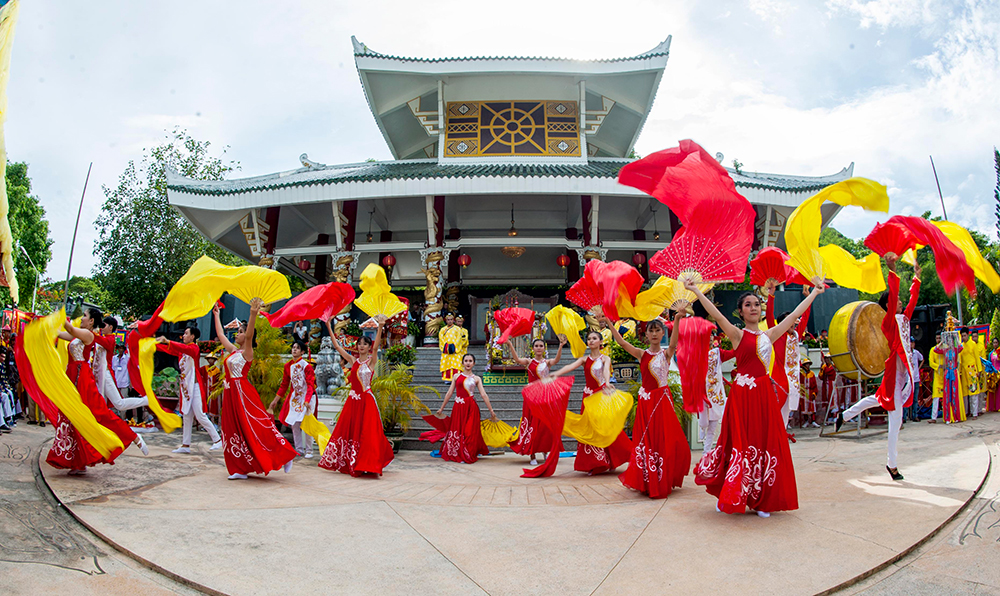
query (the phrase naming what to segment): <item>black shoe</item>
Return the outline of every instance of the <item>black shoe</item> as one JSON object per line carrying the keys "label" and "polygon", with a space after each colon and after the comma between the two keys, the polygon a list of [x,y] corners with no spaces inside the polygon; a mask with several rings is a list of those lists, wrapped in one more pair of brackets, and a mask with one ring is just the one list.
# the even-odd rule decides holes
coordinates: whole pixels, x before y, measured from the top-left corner
{"label": "black shoe", "polygon": [[40,428],[44,428],[46,425],[45,421],[40,421],[38,424],[38,425]]}
{"label": "black shoe", "polygon": [[28,420],[27,423],[29,425],[36,425],[39,423],[36,421],[32,420]]}
{"label": "black shoe", "polygon": [[0,433],[11,433],[12,429],[5,424],[1,425],[0,426]]}
{"label": "black shoe", "polygon": [[891,477],[894,481],[901,481],[905,478],[898,471],[898,469],[894,468],[889,468],[887,464],[886,469],[889,473]]}
{"label": "black shoe", "polygon": [[842,412],[838,412],[837,417],[835,424],[835,432],[839,432],[844,423],[843,414]]}

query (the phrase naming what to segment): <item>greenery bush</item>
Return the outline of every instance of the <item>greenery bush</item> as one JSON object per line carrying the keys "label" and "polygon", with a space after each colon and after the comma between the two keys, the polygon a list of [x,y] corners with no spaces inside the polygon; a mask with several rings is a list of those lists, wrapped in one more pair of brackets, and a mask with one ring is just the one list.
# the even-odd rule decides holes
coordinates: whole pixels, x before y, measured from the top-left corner
{"label": "greenery bush", "polygon": [[417,355],[416,348],[403,344],[396,344],[386,349],[383,354],[383,358],[387,364],[392,365],[400,364],[406,366],[410,366],[414,365]]}
{"label": "greenery bush", "polygon": [[[613,364],[617,364],[635,362],[636,359],[617,343],[611,340],[610,356]],[[648,348],[648,343],[637,337],[633,332],[629,332],[622,338],[627,342],[636,347],[643,350]]]}

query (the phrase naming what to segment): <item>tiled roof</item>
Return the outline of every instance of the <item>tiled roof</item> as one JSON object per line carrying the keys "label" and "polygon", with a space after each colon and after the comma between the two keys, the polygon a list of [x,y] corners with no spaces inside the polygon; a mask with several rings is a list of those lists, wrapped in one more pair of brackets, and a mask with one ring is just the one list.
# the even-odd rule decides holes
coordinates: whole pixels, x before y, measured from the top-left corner
{"label": "tiled roof", "polygon": [[[287,172],[255,177],[220,181],[200,181],[188,179],[172,172],[168,173],[168,188],[175,191],[209,195],[229,195],[261,190],[271,190],[288,187],[394,180],[448,178],[512,177],[537,178],[616,178],[620,169],[631,160],[591,159],[588,163],[556,164],[495,163],[442,165],[436,160],[407,160],[363,163],[344,165],[307,167]],[[740,174],[730,171],[737,186],[800,192],[818,190],[847,177],[844,171],[836,175],[823,177],[798,177],[768,174]]]}

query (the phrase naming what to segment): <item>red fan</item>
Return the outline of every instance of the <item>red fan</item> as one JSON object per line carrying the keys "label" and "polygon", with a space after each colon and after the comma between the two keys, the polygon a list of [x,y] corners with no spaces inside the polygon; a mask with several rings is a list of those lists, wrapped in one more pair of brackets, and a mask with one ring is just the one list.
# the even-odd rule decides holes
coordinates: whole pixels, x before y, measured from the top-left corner
{"label": "red fan", "polygon": [[602,304],[602,294],[595,281],[588,276],[584,275],[567,290],[565,295],[568,300],[574,304],[588,311],[594,307]]}
{"label": "red fan", "polygon": [[707,376],[708,356],[711,335],[716,325],[699,317],[689,317],[681,320],[677,359],[682,385],[682,393],[684,409],[691,413],[698,413],[704,409],[707,396],[705,380]]}
{"label": "red fan", "polygon": [[314,319],[328,320],[352,302],[355,297],[355,290],[349,284],[336,282],[315,286],[290,299],[283,307],[273,314],[263,314],[273,328],[280,328],[294,321]]}
{"label": "red fan", "polygon": [[908,250],[915,247],[917,243],[916,236],[906,227],[899,222],[877,224],[865,239],[864,245],[879,255],[884,257],[891,253],[897,256],[901,256]]}
{"label": "red fan", "polygon": [[587,263],[584,276],[593,279],[600,292],[604,314],[613,321],[617,321],[619,317],[617,309],[617,298],[621,294],[634,304],[637,295],[641,289],[644,280],[641,274],[632,266],[621,261],[604,262],[597,260],[593,260]]}
{"label": "red fan", "polygon": [[544,425],[554,439],[544,463],[534,468],[525,468],[521,477],[530,478],[551,476],[555,471],[563,445],[561,438],[571,389],[574,381],[573,377],[550,377],[529,384],[521,390],[526,409]]}
{"label": "red fan", "polygon": [[751,272],[750,277],[750,284],[758,286],[765,286],[769,280],[774,279],[778,284],[789,283],[796,283],[806,285],[811,285],[810,281],[806,280],[797,270],[785,264],[790,257],[782,250],[776,247],[766,247],[759,251],[757,257],[750,261]]}
{"label": "red fan", "polygon": [[896,215],[887,220],[886,225],[895,224],[907,228],[914,236],[918,244],[930,247],[934,253],[935,261],[935,270],[945,290],[949,295],[953,295],[960,285],[964,285],[971,295],[975,298],[976,292],[974,273],[969,265],[963,252],[934,225],[929,221],[919,217]]}
{"label": "red fan", "polygon": [[513,307],[500,310],[494,312],[494,318],[502,333],[497,343],[501,344],[511,337],[525,335],[531,333],[535,318],[535,312],[530,309],[518,307]]}
{"label": "red fan", "polygon": [[668,206],[679,218],[682,226],[670,244],[649,260],[651,269],[677,280],[690,276],[705,282],[744,281],[747,261],[754,237],[755,210],[746,199],[736,192],[735,184],[724,168],[693,141],[685,140],[676,148],[659,152],[625,166],[619,174],[619,182],[647,192]]}

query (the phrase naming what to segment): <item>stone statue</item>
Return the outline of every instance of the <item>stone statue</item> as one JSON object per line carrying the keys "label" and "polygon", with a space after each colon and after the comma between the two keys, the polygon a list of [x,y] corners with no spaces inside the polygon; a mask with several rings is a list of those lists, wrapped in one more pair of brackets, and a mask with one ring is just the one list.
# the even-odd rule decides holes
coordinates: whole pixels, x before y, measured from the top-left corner
{"label": "stone statue", "polygon": [[343,373],[340,362],[340,355],[333,349],[332,338],[326,336],[321,339],[321,347],[315,358],[316,393],[320,395],[329,396],[343,383]]}

